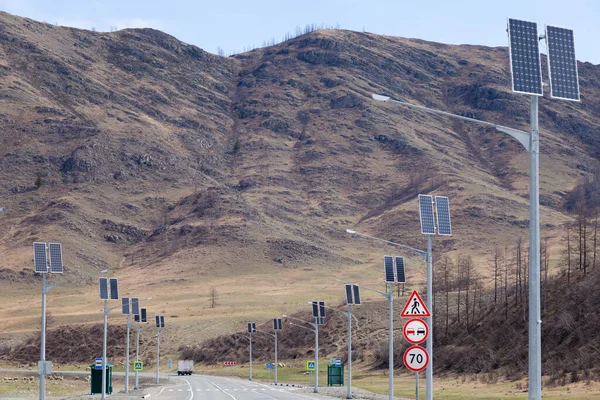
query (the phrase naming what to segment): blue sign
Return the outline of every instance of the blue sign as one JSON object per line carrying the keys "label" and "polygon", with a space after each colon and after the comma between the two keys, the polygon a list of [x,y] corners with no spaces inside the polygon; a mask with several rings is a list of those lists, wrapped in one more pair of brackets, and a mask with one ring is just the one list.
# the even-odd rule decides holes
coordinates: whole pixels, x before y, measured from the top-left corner
{"label": "blue sign", "polygon": [[315,371],[315,361],[307,361],[307,370],[313,371],[314,369]]}
{"label": "blue sign", "polygon": [[274,367],[273,363],[266,363],[266,368],[269,369],[273,369]]}
{"label": "blue sign", "polygon": [[103,360],[100,356],[100,358],[95,358],[95,370],[102,370],[103,364]]}
{"label": "blue sign", "polygon": [[341,367],[342,365],[342,363],[341,358],[336,358],[335,361],[335,366],[337,367]]}

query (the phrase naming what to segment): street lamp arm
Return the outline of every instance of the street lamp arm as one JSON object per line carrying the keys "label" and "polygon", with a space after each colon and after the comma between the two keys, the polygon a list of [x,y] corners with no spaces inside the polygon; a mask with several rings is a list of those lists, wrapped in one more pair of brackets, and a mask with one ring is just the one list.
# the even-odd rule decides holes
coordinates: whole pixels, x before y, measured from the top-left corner
{"label": "street lamp arm", "polygon": [[[371,291],[378,293],[387,298],[389,298],[389,294],[387,293],[381,292],[377,290],[360,285],[356,285],[363,289]],[[354,284],[349,282],[348,282],[338,279],[335,280],[346,284]]]}
{"label": "street lamp arm", "polygon": [[380,238],[364,234],[350,229],[346,229],[346,233],[352,234],[371,239],[379,241],[409,250],[416,254],[420,256],[425,260],[427,260],[427,253],[424,251],[417,249],[401,244]]}
{"label": "street lamp arm", "polygon": [[[286,315],[283,315],[284,318],[291,319],[296,321],[305,323],[314,326],[314,323],[300,319]],[[313,303],[308,303],[311,304]]]}
{"label": "street lamp arm", "polygon": [[46,293],[51,289],[54,287],[74,282],[74,281],[86,279],[95,276],[107,273],[109,269],[104,269],[106,270],[99,271],[92,274],[87,275],[73,279],[69,279],[49,285],[46,286]]}
{"label": "street lamp arm", "polygon": [[526,132],[511,128],[475,119],[454,114],[417,105],[397,100],[387,96],[373,94],[372,96],[375,101],[387,101],[411,108],[418,109],[427,112],[467,121],[492,127],[515,138],[520,143],[521,143],[528,152],[530,151],[529,136]]}
{"label": "street lamp arm", "polygon": [[265,334],[269,335],[273,337],[275,337],[275,334],[268,332],[260,330],[257,329],[256,332]]}
{"label": "street lamp arm", "polygon": [[297,327],[307,330],[308,330],[312,332],[316,332],[315,331],[313,328],[309,328],[296,324],[295,324],[291,322],[290,322],[287,324]]}

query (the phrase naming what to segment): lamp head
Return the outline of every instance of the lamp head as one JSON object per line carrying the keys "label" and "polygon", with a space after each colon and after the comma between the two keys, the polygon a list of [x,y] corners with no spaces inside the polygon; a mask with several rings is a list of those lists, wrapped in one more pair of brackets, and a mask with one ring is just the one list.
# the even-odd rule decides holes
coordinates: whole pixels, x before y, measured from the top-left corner
{"label": "lamp head", "polygon": [[356,234],[356,231],[355,230],[347,229],[346,228],[346,233],[352,234]]}
{"label": "lamp head", "polygon": [[389,96],[385,96],[376,94],[372,94],[372,98],[377,101],[386,101],[390,100],[390,98]]}
{"label": "lamp head", "polygon": [[102,270],[99,272],[103,274],[108,272],[108,269],[103,269],[105,270]]}

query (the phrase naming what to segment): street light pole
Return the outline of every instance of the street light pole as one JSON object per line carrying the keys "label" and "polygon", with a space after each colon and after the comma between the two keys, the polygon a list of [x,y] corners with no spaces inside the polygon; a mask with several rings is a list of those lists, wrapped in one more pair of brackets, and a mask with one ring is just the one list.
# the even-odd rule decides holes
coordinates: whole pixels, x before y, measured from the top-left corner
{"label": "street light pole", "polygon": [[346,399],[352,399],[351,386],[352,388],[352,330],[352,325],[351,321],[352,315],[352,305],[348,303],[348,311],[347,315],[348,319],[348,351],[347,349],[348,357],[348,381],[347,394]]}
{"label": "street light pole", "polygon": [[125,392],[127,395],[129,392],[129,349],[130,328],[132,323],[130,320],[130,314],[128,314],[127,317],[127,324],[126,345],[126,361]]}
{"label": "street light pole", "polygon": [[252,381],[252,332],[250,332],[249,335],[250,348],[249,351],[249,380]]}
{"label": "street light pole", "polygon": [[103,340],[103,344],[102,377],[102,381],[101,400],[106,400],[106,378],[107,380],[106,374],[107,340],[107,317],[110,310],[111,309],[107,309],[107,301],[105,298],[104,303],[104,323]]}
{"label": "street light pole", "polygon": [[314,388],[313,392],[318,393],[319,368],[319,330],[318,317],[315,317],[314,329],[315,331],[315,377]]}
{"label": "street light pole", "polygon": [[160,341],[160,337],[161,331],[159,326],[157,329],[157,342],[156,361],[156,384],[159,384],[159,359],[160,361],[159,355]]}
{"label": "street light pole", "polygon": [[[427,397],[428,400],[432,400],[433,392],[433,315],[426,318],[429,331],[426,346],[427,353],[429,354],[429,361],[426,368],[426,395],[432,397]],[[427,306],[429,310],[433,310],[433,301],[432,284],[433,280],[432,261],[432,235],[427,235],[428,242],[427,251],[427,256],[426,260],[427,264]]]}
{"label": "street light pole", "polygon": [[[138,323],[136,331],[136,362],[140,361],[139,360],[139,342],[140,332],[142,328],[140,327],[140,323],[138,320]],[[139,372],[136,368],[135,373],[135,384],[134,388],[135,390],[139,390]]]}

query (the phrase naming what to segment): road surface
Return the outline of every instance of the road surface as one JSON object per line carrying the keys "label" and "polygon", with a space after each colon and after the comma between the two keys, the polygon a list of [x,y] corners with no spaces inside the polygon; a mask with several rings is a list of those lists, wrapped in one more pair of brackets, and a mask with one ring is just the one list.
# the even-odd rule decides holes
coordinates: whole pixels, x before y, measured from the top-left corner
{"label": "road surface", "polygon": [[289,386],[278,386],[268,385],[252,381],[230,378],[212,376],[194,375],[189,376],[177,377],[183,383],[164,387],[156,394],[151,397],[152,400],[260,400],[321,400],[332,399],[332,397],[312,393],[308,390]]}

